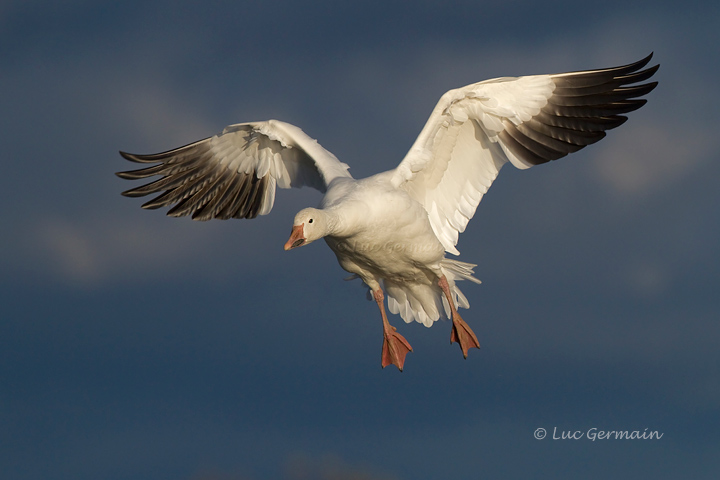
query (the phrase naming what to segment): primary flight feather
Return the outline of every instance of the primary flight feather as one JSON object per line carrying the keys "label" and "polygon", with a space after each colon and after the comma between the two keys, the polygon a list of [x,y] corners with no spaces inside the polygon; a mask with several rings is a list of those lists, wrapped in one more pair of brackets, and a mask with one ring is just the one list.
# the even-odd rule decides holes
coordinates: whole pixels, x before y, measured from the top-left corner
{"label": "primary flight feather", "polygon": [[383,324],[382,367],[393,364],[402,370],[410,345],[389,323],[383,302],[387,295],[389,310],[409,322],[415,320],[429,327],[440,318],[452,319],[451,342],[458,342],[465,358],[469,348],[479,348],[478,338],[456,310],[470,306],[455,282],[462,280],[479,281],[472,276],[475,265],[444,257],[446,252],[459,256],[455,244],[503,165],[508,162],[521,169],[558,159],[604,138],[605,132],[626,122],[626,114],[646,104],[642,98],[656,87],[657,82],[641,83],[652,77],[660,65],[645,69],[653,54],[640,61],[621,67],[557,74],[492,79],[449,91],[442,96],[407,155],[396,168],[358,181],[349,174],[348,167],[297,127],[277,120],[237,124],[226,127],[221,134],[164,153],[141,155],[119,152],[127,160],[151,165],[145,168],[116,174],[122,178],[133,180],[159,176],[157,180],[122,193],[131,197],[160,194],[142,206],[149,209],[171,206],[168,216],[191,216],[196,220],[250,218],[271,213],[277,188],[310,186],[325,194],[318,208],[304,208],[295,217],[285,251],[324,238],[343,268],[367,284],[380,310]]}

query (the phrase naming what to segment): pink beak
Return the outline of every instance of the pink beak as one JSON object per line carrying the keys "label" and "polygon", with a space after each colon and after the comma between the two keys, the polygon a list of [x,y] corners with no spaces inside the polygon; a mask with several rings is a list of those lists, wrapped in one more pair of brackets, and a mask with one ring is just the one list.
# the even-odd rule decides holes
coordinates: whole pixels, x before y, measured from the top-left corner
{"label": "pink beak", "polygon": [[303,245],[306,239],[305,239],[303,230],[304,224],[300,224],[302,225],[293,226],[290,237],[284,246],[284,250],[289,250]]}

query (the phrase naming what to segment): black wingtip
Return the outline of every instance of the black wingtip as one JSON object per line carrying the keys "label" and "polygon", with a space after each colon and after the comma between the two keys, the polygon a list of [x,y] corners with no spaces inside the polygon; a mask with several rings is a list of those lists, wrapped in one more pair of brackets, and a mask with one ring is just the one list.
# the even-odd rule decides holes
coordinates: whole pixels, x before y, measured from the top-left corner
{"label": "black wingtip", "polygon": [[658,64],[644,70],[617,77],[616,76],[616,80],[621,80],[624,85],[638,83],[650,79],[659,69],[660,65]]}
{"label": "black wingtip", "polygon": [[[636,69],[638,70],[646,66],[652,59],[654,55],[654,52],[649,52],[651,53],[644,58],[634,64],[635,65],[637,65]],[[653,71],[655,71],[659,68],[659,64],[657,65],[649,68],[654,69]]]}
{"label": "black wingtip", "polygon": [[119,151],[119,154],[124,158],[127,160],[132,161],[136,161],[135,157],[134,155],[123,151]]}
{"label": "black wingtip", "polygon": [[659,83],[658,81],[654,81],[647,84],[646,90],[646,94],[645,92],[644,95],[648,94],[652,91],[657,87]]}
{"label": "black wingtip", "polygon": [[654,54],[654,52],[652,52],[644,58],[638,61],[625,66],[619,68],[625,68],[632,69],[632,71],[636,71],[639,70],[647,65],[651,60]]}
{"label": "black wingtip", "polygon": [[647,65],[651,60],[655,52],[651,52],[651,53],[642,59],[638,61],[622,66],[606,69],[609,72],[613,71],[617,72],[616,75],[620,75],[633,73],[638,71]]}
{"label": "black wingtip", "polygon": [[159,157],[165,154],[167,152],[163,152],[162,154],[152,154],[148,155],[140,154],[133,154],[123,151],[119,151],[120,155],[127,160],[136,163],[154,163],[160,161]]}
{"label": "black wingtip", "polygon": [[140,197],[146,195],[144,194],[138,194],[135,190],[137,189],[132,189],[121,192],[121,195],[126,197],[135,198]]}
{"label": "black wingtip", "polygon": [[639,71],[640,70],[648,65],[654,56],[654,52],[652,52],[641,60],[631,65],[636,73],[634,74],[635,82],[643,81],[653,76],[660,68],[660,64],[657,64],[651,67],[646,68],[645,70]]}

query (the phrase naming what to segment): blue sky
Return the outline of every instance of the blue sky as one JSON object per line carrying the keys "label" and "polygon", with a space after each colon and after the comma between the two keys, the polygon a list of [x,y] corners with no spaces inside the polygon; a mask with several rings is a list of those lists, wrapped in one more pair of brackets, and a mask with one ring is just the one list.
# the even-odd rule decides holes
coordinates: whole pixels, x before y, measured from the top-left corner
{"label": "blue sky", "polygon": [[[587,2],[207,2],[49,2],[5,1],[0,8],[0,128],[4,209],[0,259],[0,475],[15,479],[165,479],[184,480],[352,478],[381,479],[494,478],[718,478],[720,438],[719,267],[720,142],[717,94],[720,10],[704,2],[603,2],[602,8]],[[446,322],[428,328],[391,319],[413,346],[403,373],[379,367],[382,323],[358,282],[350,282],[322,242],[286,253],[283,249],[296,210],[317,204],[321,195],[311,190],[280,191],[272,214],[255,220],[199,223],[141,210],[139,201],[118,195],[130,185],[112,174],[131,167],[116,152],[160,152],[219,132],[226,124],[275,118],[296,124],[349,165],[356,179],[394,167],[406,153],[442,92],[487,78],[615,66],[635,61],[652,51],[661,67],[647,105],[603,141],[565,159],[522,172],[505,166],[460,240],[461,260],[476,263],[481,285],[462,285],[472,307],[462,313],[483,345],[464,361]],[[660,440],[535,440],[532,433],[539,427],[557,431],[654,430],[664,433]]]}

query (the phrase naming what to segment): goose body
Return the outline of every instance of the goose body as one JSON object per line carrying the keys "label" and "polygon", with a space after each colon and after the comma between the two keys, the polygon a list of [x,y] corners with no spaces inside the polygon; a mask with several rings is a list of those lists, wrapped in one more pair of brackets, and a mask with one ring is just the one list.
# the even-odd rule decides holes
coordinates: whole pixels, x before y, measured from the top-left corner
{"label": "goose body", "polygon": [[286,251],[323,238],[334,253],[342,268],[363,280],[378,304],[383,322],[382,367],[394,363],[401,371],[411,344],[390,325],[384,307],[386,295],[389,310],[409,322],[416,321],[428,327],[441,318],[452,319],[451,341],[459,343],[466,358],[469,348],[480,347],[475,335],[456,310],[470,306],[455,282],[466,279],[478,283],[472,272],[475,265],[445,257],[447,253],[460,255],[454,245],[505,162],[522,169],[561,158],[603,138],[606,131],[625,123],[625,115],[646,103],[641,97],[653,90],[657,82],[639,84],[655,74],[659,66],[644,69],[650,57],[623,67],[558,74],[494,79],[450,91],[441,97],[420,135],[397,168],[356,181],[348,171],[348,167],[296,126],[275,120],[231,125],[218,135],[170,151],[149,155],[121,154],[130,161],[152,164],[146,168],[117,174],[128,180],[160,176],[157,180],[122,193],[130,197],[161,193],[142,206],[148,209],[171,206],[169,216],[191,215],[196,220],[247,218],[268,214],[274,206],[275,189],[308,186],[325,193],[319,207],[302,209],[295,217],[291,235],[285,246]]}
{"label": "goose body", "polygon": [[[433,231],[425,208],[405,191],[392,186],[391,177],[387,172],[357,181],[342,181],[330,187],[320,207],[335,219],[339,227],[323,237],[336,256],[342,268],[358,277],[374,291],[383,286],[387,294],[391,313],[400,313],[407,323],[416,320],[428,327],[442,316],[449,318],[450,310],[446,301],[444,307],[442,291],[437,284],[437,279],[444,275],[449,276],[451,288],[456,296],[462,294],[454,284],[454,279],[461,274],[454,265],[464,265],[468,273],[461,279],[472,279],[472,265],[445,259],[445,249]],[[467,301],[462,297],[464,307]]]}

